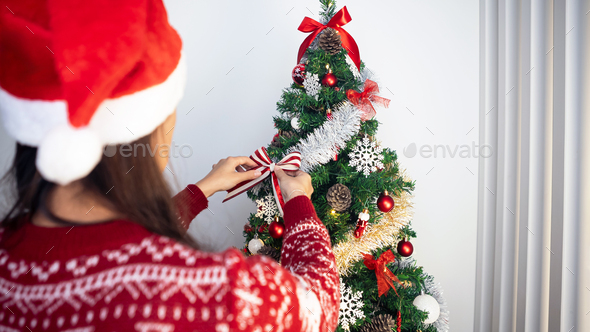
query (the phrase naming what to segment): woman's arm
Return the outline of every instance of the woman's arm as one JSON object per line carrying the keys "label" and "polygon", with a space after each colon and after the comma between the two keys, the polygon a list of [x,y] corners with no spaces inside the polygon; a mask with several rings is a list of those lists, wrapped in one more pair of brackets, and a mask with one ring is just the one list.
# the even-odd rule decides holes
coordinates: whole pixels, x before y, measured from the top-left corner
{"label": "woman's arm", "polygon": [[338,274],[328,232],[317,216],[309,198],[313,191],[310,175],[300,171],[285,173],[279,168],[275,168],[286,203],[284,209],[285,233],[281,250],[281,266],[267,258],[256,255],[246,259],[242,259],[239,268],[234,266],[232,279],[236,279],[233,286],[234,312],[238,315],[243,315],[242,319],[237,321],[239,330],[241,324],[246,324],[254,331],[257,325],[264,331],[276,330],[299,331],[334,331],[337,325],[340,299]]}
{"label": "woman's arm", "polygon": [[208,199],[198,186],[191,184],[172,198],[175,206],[180,224],[187,231],[193,219],[202,211],[208,207]]}
{"label": "woman's arm", "polygon": [[237,330],[247,326],[250,330],[273,331],[334,331],[337,327],[340,298],[338,273],[327,230],[318,218],[310,200],[303,195],[289,201],[285,206],[285,232],[281,254],[281,266],[264,256],[255,255],[248,258],[239,258],[228,259],[231,264],[228,269],[231,282],[232,297],[228,300],[232,307],[230,311],[235,317],[233,329]]}
{"label": "woman's arm", "polygon": [[230,157],[220,160],[217,164],[213,165],[211,172],[201,180],[194,185],[190,185],[173,197],[174,204],[178,215],[179,222],[185,230],[188,230],[191,222],[198,214],[208,206],[208,197],[219,191],[227,190],[233,187],[237,184],[243,181],[253,179],[261,175],[260,171],[244,171],[242,166],[249,168],[257,165],[249,157]]}
{"label": "woman's arm", "polygon": [[[281,252],[281,263],[283,267],[303,279],[306,292],[312,291],[316,295],[320,305],[321,318],[320,322],[321,330],[334,331],[337,325],[340,299],[339,278],[334,255],[332,251],[328,231],[319,219],[309,198],[301,195],[290,200],[285,207],[285,235]],[[310,307],[303,310],[313,320],[319,312],[312,312]]]}

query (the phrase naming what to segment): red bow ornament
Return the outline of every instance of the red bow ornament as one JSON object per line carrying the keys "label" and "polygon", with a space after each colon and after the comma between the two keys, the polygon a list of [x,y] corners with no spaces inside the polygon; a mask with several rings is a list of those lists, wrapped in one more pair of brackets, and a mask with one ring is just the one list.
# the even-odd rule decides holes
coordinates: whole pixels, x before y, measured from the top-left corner
{"label": "red bow ornament", "polygon": [[258,177],[256,179],[244,181],[229,190],[227,195],[223,202],[227,201],[247,191],[270,176],[271,178],[273,190],[279,212],[282,217],[283,215],[283,208],[285,204],[280,188],[278,179],[274,171],[275,167],[277,166],[286,171],[295,171],[299,169],[301,165],[301,153],[296,151],[288,154],[279,162],[275,164],[268,155],[265,147],[261,147],[252,155],[249,157],[258,165],[250,170],[260,170],[262,174]]}
{"label": "red bow ornament", "polygon": [[360,109],[362,113],[361,118],[362,121],[366,121],[371,119],[375,116],[376,112],[373,106],[373,102],[386,108],[389,107],[390,100],[376,95],[379,91],[378,84],[370,79],[366,79],[364,86],[364,91],[360,93],[351,89],[347,91],[347,97],[351,103],[352,103]]}
{"label": "red bow ornament", "polygon": [[359,70],[361,62],[359,50],[357,44],[350,34],[340,27],[345,25],[351,21],[352,19],[345,6],[333,16],[331,20],[325,25],[322,24],[309,17],[305,17],[297,30],[308,33],[311,33],[304,41],[300,47],[297,61],[300,62],[307,49],[320,32],[327,28],[332,28],[338,31],[340,35],[343,47],[347,50],[349,55]]}
{"label": "red bow ornament", "polygon": [[378,292],[379,296],[388,293],[389,288],[393,288],[397,295],[399,296],[392,281],[394,281],[401,285],[400,280],[385,266],[389,263],[394,262],[395,257],[392,251],[388,250],[383,253],[380,256],[376,261],[373,256],[369,254],[363,254],[364,258],[364,263],[367,268],[371,270],[375,270],[376,278],[377,278]]}

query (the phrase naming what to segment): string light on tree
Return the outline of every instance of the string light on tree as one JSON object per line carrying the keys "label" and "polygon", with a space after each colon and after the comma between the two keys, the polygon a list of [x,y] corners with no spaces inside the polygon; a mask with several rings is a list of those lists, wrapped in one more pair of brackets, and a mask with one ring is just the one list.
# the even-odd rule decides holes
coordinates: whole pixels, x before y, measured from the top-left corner
{"label": "string light on tree", "polygon": [[[345,30],[352,17],[346,8],[336,8],[334,0],[319,0],[322,8],[319,21],[306,17],[300,26],[300,31],[309,34],[299,49],[297,60],[298,67],[292,71],[293,82],[283,92],[277,106],[278,115],[273,120],[279,135],[274,137],[269,150],[274,161],[295,150],[301,153],[301,169],[312,176],[316,190],[311,202],[318,208],[318,217],[326,222],[332,242],[336,265],[342,279],[340,286],[351,285],[353,292],[363,291],[363,296],[351,301],[341,292],[341,306],[349,315],[341,315],[338,329],[368,332],[400,331],[403,317],[403,331],[448,332],[448,312],[441,292],[433,291],[434,278],[423,272],[422,267],[408,263],[414,261],[412,257],[400,260],[396,248],[404,255],[412,254],[413,247],[409,240],[417,236],[409,226],[411,199],[414,184],[403,172],[394,150],[379,147],[379,143],[374,140],[379,124],[374,118],[377,106],[386,107],[389,101],[379,95],[379,85],[371,79],[368,69],[361,72],[361,57],[356,42]],[[289,251],[289,246],[283,246],[286,231],[278,238],[280,214],[273,214],[279,216],[279,220],[270,224],[252,215],[249,220],[253,230],[245,233],[247,245],[257,234],[267,244],[256,252],[278,259],[279,248]],[[413,301],[419,295],[419,288],[436,299],[440,305],[439,319],[426,327],[423,320],[428,316],[418,310]],[[395,274],[402,281],[393,287],[398,292],[376,298],[375,291],[381,292],[379,283],[365,282],[374,276],[387,283],[383,268],[395,260]],[[250,196],[254,201],[265,197],[272,191],[271,182],[267,182],[253,188]],[[357,264],[364,254],[376,255],[375,270],[366,264]],[[346,202],[349,198],[345,190],[327,191],[337,183],[349,187],[351,203]],[[350,310],[352,305],[367,317],[358,320]],[[389,252],[391,257],[384,257],[383,252]],[[383,278],[378,277],[377,271],[383,272]]]}

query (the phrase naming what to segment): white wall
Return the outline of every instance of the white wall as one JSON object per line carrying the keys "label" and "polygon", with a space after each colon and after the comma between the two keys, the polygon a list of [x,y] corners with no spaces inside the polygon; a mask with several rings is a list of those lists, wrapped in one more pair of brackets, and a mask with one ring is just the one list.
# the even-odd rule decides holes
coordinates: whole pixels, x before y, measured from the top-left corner
{"label": "white wall", "polygon": [[[418,154],[412,158],[405,157],[402,150],[414,142],[418,148],[425,145],[448,145],[452,151],[456,146],[478,144],[478,2],[465,0],[429,1],[370,1],[350,0],[338,2],[339,6],[347,5],[353,19],[345,28],[359,44],[362,59],[378,76],[384,96],[392,100],[390,109],[378,111],[378,118],[382,123],[378,137],[384,145],[398,151],[401,164],[416,182],[414,227],[420,236],[414,242],[416,260],[443,285],[450,308],[452,331],[471,331],[473,326],[477,184],[477,158],[442,157],[440,148],[438,157],[426,158]],[[191,157],[173,159],[172,168],[180,185],[196,182],[210,170],[212,164],[229,155],[249,155],[258,147],[268,144],[274,134],[272,118],[282,89],[290,84],[298,47],[306,36],[296,29],[304,16],[317,18],[318,1],[195,1],[165,0],[171,21],[181,34],[189,64],[189,79],[185,97],[179,105],[174,139],[177,145],[190,144],[194,152]],[[210,208],[215,215],[205,210],[194,222],[190,231],[205,245],[216,250],[243,245],[241,231],[249,213],[255,211],[255,205],[244,195],[221,205],[224,194],[216,194],[210,201]],[[12,145],[2,128],[0,135],[0,154],[9,156]]]}

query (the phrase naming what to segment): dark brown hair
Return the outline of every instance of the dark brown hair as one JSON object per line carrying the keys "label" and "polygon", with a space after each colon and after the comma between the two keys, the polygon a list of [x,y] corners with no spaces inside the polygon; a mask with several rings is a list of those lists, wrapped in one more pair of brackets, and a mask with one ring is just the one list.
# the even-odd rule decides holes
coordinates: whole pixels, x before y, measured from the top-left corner
{"label": "dark brown hair", "polygon": [[[103,197],[112,209],[120,213],[128,219],[144,227],[154,233],[166,236],[196,248],[196,243],[186,235],[177,218],[175,208],[172,203],[170,190],[161,173],[153,156],[145,152],[146,148],[150,146],[152,135],[148,135],[132,143],[131,146],[144,148],[142,153],[132,153],[127,156],[117,153],[110,157],[104,155],[99,163],[88,176],[80,180],[83,190],[94,195]],[[6,175],[5,181],[11,177],[15,180],[16,194],[16,201],[0,224],[8,231],[13,231],[19,228],[28,219],[23,216],[31,216],[38,211],[44,212],[50,219],[63,223],[64,221],[54,215],[47,209],[45,197],[56,185],[43,179],[37,170],[35,164],[37,148],[26,146],[17,143],[16,153],[12,167]],[[121,151],[118,145],[116,151]]]}

